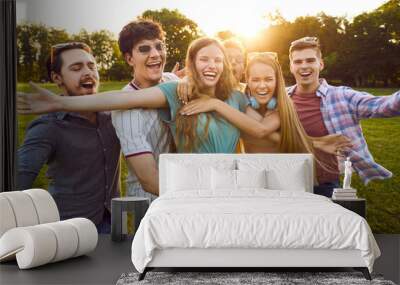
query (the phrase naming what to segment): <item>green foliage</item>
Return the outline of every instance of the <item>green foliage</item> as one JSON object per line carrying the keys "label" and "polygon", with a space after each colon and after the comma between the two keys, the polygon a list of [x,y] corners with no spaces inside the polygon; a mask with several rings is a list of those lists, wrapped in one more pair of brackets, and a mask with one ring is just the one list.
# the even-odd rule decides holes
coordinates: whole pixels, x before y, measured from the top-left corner
{"label": "green foliage", "polygon": [[71,40],[76,41],[84,42],[90,46],[96,59],[98,66],[100,72],[107,70],[119,59],[120,54],[115,53],[118,48],[118,43],[114,38],[113,34],[106,30],[102,30],[90,33],[83,28],[77,35],[72,35]]}
{"label": "green foliage", "polygon": [[[400,86],[400,0],[390,0],[371,12],[361,14],[354,18],[352,22],[343,17],[334,17],[321,13],[316,16],[310,16],[298,17],[292,22],[285,20],[279,12],[268,16],[271,26],[265,28],[257,39],[246,41],[242,39],[249,52],[254,51],[274,51],[278,53],[280,61],[286,81],[292,85],[293,79],[289,70],[288,47],[293,40],[306,36],[316,36],[320,39],[325,65],[322,76],[329,80],[352,86]],[[119,51],[117,43],[112,34],[105,30],[90,33],[83,29],[76,35],[70,35],[64,30],[50,28],[42,25],[30,24],[25,23],[17,26],[18,68],[18,78],[19,82],[31,80],[43,82],[46,78],[46,59],[49,53],[51,45],[72,40],[79,40],[87,43],[92,47],[100,68],[100,74],[103,80],[126,80],[131,77],[130,69],[125,63]],[[199,37],[201,33],[196,23],[176,10],[160,9],[162,10],[147,10],[140,17],[149,18],[159,21],[166,33],[166,40],[168,52],[166,71],[171,70],[176,62],[184,63],[185,55],[190,42]],[[217,34],[222,40],[235,35],[230,31],[222,31]]]}
{"label": "green foliage", "polygon": [[349,64],[360,68],[353,68],[347,72],[352,72],[356,84],[363,86],[375,86],[381,81],[385,87],[391,85],[395,86],[400,84],[400,60],[399,56],[400,52],[400,0],[391,0],[369,13],[364,13],[354,18],[352,25],[348,29],[347,36],[349,44],[347,48],[347,55],[351,55],[347,59]]}
{"label": "green foliage", "polygon": [[49,56],[51,46],[57,43],[68,41],[69,37],[65,30],[63,30],[52,28],[48,28],[44,25],[30,24],[25,23],[17,26],[17,67],[18,73],[17,75],[18,81],[26,81],[30,80],[37,81],[45,81],[47,77],[46,61]]}
{"label": "green foliage", "polygon": [[120,81],[124,80],[126,81],[130,81],[132,77],[132,72],[131,67],[127,64],[126,63],[119,49],[118,43],[115,41],[113,45],[113,60],[114,60],[110,68],[104,72],[101,76],[102,80],[115,81]]}
{"label": "green foliage", "polygon": [[[69,35],[65,30],[61,29],[50,28],[43,25],[31,24],[25,23],[17,26],[17,66],[18,72],[17,77],[19,82],[25,82],[30,81],[43,82],[48,80],[46,63],[50,55],[51,47],[56,44],[73,41],[77,41],[84,42],[90,46],[98,64],[100,74],[104,79],[111,78],[108,72],[116,64],[120,64],[122,58],[119,51],[117,41],[113,39],[113,34],[105,30],[98,31],[90,33],[83,29],[77,35]],[[112,79],[125,79],[127,74],[126,69],[121,68],[117,69],[113,68],[112,74]]]}
{"label": "green foliage", "polygon": [[334,17],[321,13],[316,16],[297,17],[293,22],[286,21],[279,12],[268,16],[271,25],[265,29],[256,40],[249,40],[242,39],[248,51],[273,51],[278,53],[285,78],[288,83],[294,83],[293,78],[289,70],[288,50],[291,42],[296,39],[306,36],[317,36],[320,40],[324,61],[326,65],[321,75],[329,80],[352,86],[380,86],[387,87],[400,85],[400,0],[390,0],[372,12],[362,14],[354,18],[353,23],[342,17]]}
{"label": "green foliage", "polygon": [[200,36],[200,32],[197,24],[182,14],[177,10],[169,10],[164,8],[160,10],[146,10],[140,17],[154,20],[160,23],[166,34],[166,41],[168,54],[166,68],[167,71],[171,71],[177,61],[183,66],[186,54],[189,44]]}
{"label": "green foliage", "polygon": [[132,77],[132,73],[131,69],[129,65],[127,65],[125,61],[121,59],[120,59],[116,61],[115,61],[111,67],[106,71],[104,75],[101,76],[101,78],[113,81],[114,80],[123,80],[130,81]]}

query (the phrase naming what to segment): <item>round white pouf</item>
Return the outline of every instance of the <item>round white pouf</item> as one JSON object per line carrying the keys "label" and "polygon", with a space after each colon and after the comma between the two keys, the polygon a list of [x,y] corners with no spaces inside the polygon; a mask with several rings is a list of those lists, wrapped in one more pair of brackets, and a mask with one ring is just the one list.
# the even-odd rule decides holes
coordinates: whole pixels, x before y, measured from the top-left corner
{"label": "round white pouf", "polygon": [[29,189],[22,192],[29,195],[33,202],[36,210],[37,216],[38,214],[39,224],[55,222],[60,220],[59,212],[56,204],[53,198],[49,192],[45,190],[41,189]]}
{"label": "round white pouf", "polygon": [[26,269],[39,266],[51,262],[56,253],[57,247],[57,242],[56,237],[52,230],[45,227],[41,227],[41,225],[34,226],[13,228],[5,233],[0,240],[0,260],[6,259],[7,260],[15,255],[20,269]]}
{"label": "round white pouf", "polygon": [[39,223],[37,212],[33,202],[29,195],[21,191],[12,191],[10,192],[1,192],[1,196],[5,197],[9,202],[14,214],[16,222],[16,227],[22,227],[35,225]]}
{"label": "round white pouf", "polygon": [[20,269],[27,269],[43,265],[48,263],[55,262],[82,255],[87,253],[95,249],[98,241],[98,236],[96,227],[90,220],[83,218],[75,218],[69,220],[26,227],[19,227],[8,230],[0,239],[0,261],[4,261],[16,258]]}
{"label": "round white pouf", "polygon": [[69,223],[74,226],[77,231],[78,235],[78,248],[74,256],[75,257],[85,254],[95,249],[97,245],[98,240],[98,236],[97,229],[93,222],[85,218],[72,218],[74,219],[65,220],[65,222]]}
{"label": "round white pouf", "polygon": [[57,222],[44,224],[41,226],[49,228],[56,235],[57,247],[56,253],[54,257],[50,262],[55,262],[73,257],[78,249],[78,234],[73,226],[65,221],[60,221],[62,222]]}
{"label": "round white pouf", "polygon": [[14,228],[18,225],[16,225],[16,221],[13,210],[10,203],[7,198],[3,197],[5,196],[0,195],[0,237],[6,232],[10,229]]}

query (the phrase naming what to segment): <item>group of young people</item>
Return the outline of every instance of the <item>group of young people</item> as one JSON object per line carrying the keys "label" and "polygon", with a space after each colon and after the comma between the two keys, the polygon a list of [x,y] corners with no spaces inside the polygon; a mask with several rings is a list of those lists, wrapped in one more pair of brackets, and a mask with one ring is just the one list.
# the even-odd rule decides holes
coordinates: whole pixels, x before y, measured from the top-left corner
{"label": "group of young people", "polygon": [[[361,131],[360,120],[366,118],[400,116],[400,91],[388,96],[378,97],[349,88],[332,86],[318,76],[324,65],[318,39],[306,36],[291,43],[289,50],[290,68],[297,84],[286,89],[277,55],[273,53],[246,53],[239,42],[232,40],[221,42],[213,38],[203,37],[192,42],[187,51],[184,79],[163,71],[166,60],[165,34],[159,24],[149,20],[138,20],[130,23],[123,28],[119,36],[119,47],[127,63],[132,67],[133,79],[123,90],[97,93],[99,78],[94,58],[87,46],[81,43],[69,43],[53,47],[49,69],[51,78],[61,89],[64,96],[55,96],[49,91],[34,85],[36,94],[18,94],[18,111],[23,114],[51,113],[34,121],[28,129],[25,141],[19,150],[19,181],[22,189],[28,188],[44,163],[49,165],[48,172],[52,179],[49,189],[55,198],[63,219],[76,214],[93,219],[101,232],[104,224],[109,224],[109,200],[118,193],[118,150],[120,145],[130,171],[128,182],[128,195],[145,196],[154,199],[158,194],[158,155],[169,151],[201,153],[233,153],[239,151],[250,153],[313,153],[317,166],[314,193],[330,197],[334,188],[339,186],[338,157],[350,157],[354,169],[366,184],[373,179],[389,178],[392,174],[373,160]],[[90,213],[90,207],[102,209]],[[110,114],[101,112],[115,110]]]}

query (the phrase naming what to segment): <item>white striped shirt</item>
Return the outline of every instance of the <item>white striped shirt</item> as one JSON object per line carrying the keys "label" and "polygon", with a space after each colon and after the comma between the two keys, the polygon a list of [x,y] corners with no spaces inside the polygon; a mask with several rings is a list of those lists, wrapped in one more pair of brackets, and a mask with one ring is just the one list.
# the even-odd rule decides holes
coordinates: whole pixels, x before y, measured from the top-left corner
{"label": "white striped shirt", "polygon": [[[138,109],[112,111],[112,121],[121,145],[122,152],[126,158],[131,156],[140,155],[146,153],[152,153],[158,166],[158,160],[161,153],[169,152],[170,138],[168,126],[161,120],[158,110],[136,108]],[[153,200],[158,197],[147,192],[143,191],[142,187],[136,175],[129,170],[128,179],[127,196],[134,196],[147,197]],[[163,73],[162,81],[171,81],[180,79],[172,73]],[[122,89],[124,90],[137,90],[139,88],[131,82]]]}

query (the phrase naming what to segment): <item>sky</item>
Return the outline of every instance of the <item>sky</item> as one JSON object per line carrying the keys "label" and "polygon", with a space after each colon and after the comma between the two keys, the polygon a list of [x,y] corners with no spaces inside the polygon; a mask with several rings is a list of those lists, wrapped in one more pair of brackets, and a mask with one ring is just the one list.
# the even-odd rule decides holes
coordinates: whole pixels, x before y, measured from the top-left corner
{"label": "sky", "polygon": [[195,21],[203,32],[209,36],[214,36],[218,31],[230,30],[242,36],[250,36],[256,34],[259,30],[269,25],[265,16],[278,10],[286,20],[293,20],[298,16],[315,15],[322,12],[332,16],[344,16],[350,19],[361,13],[371,11],[387,1],[381,0],[282,0],[249,0],[243,1],[231,0],[113,0],[17,0],[17,23],[24,21],[44,24],[48,26],[66,29],[70,33],[76,33],[83,28],[91,32],[97,30],[106,29],[117,35],[124,25],[148,9],[157,10],[164,8],[171,9],[178,9],[182,14]]}

